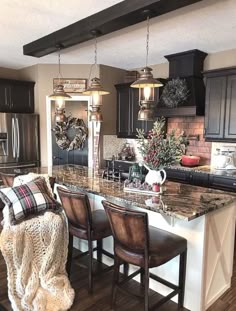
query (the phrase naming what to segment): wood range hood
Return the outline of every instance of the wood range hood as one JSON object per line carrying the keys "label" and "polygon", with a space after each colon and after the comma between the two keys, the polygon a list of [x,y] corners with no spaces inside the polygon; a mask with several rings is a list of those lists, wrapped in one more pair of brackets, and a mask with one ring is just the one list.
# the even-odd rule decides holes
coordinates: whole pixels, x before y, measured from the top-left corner
{"label": "wood range hood", "polygon": [[154,17],[162,15],[201,1],[203,0],[129,0],[125,0],[97,13],[87,17],[72,24],[36,40],[23,46],[23,54],[36,57],[41,57],[57,51],[59,46],[61,49],[70,47],[92,39],[95,34],[102,36],[141,22],[146,20],[147,16]]}
{"label": "wood range hood", "polygon": [[205,85],[203,79],[203,66],[207,53],[196,49],[192,50],[174,54],[164,56],[169,62],[169,77],[167,81],[177,78],[180,78],[185,80],[189,91],[189,95],[187,101],[178,105],[177,107],[167,108],[169,107],[164,106],[159,102],[157,106],[157,116],[173,117],[178,116],[203,116],[205,113]]}

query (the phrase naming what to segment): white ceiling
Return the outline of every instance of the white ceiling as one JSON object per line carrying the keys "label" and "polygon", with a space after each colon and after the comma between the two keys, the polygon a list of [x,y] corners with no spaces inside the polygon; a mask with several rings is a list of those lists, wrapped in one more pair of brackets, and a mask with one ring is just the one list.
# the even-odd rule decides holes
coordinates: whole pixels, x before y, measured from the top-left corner
{"label": "white ceiling", "polygon": [[[53,54],[40,58],[36,58],[23,55],[23,45],[39,38],[117,3],[121,0],[48,0],[1,0],[0,23],[0,67],[5,67],[17,69],[39,63],[57,63],[57,55]],[[236,30],[236,0],[203,0],[203,1],[182,9],[152,19],[150,26],[150,48],[149,65],[165,62],[164,56],[169,54],[197,48],[209,53],[232,49],[236,48],[235,34]],[[98,38],[98,63],[128,69],[143,67],[145,59],[146,22],[138,24],[102,37]],[[93,40],[62,51],[61,63],[74,64],[84,64],[93,62]]]}

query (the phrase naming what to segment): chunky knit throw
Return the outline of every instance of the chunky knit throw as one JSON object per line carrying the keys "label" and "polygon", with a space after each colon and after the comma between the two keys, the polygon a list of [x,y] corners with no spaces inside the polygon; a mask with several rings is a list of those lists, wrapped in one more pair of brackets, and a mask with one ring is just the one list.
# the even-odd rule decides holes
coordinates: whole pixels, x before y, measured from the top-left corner
{"label": "chunky knit throw", "polygon": [[14,311],[60,311],[69,310],[72,305],[74,298],[74,290],[72,289],[65,269],[67,257],[68,241],[68,230],[66,217],[63,212],[56,213],[48,211],[43,214],[24,221],[16,225],[11,225],[8,206],[4,207],[4,214],[3,229],[0,238],[0,247],[7,266],[8,282],[8,294]]}

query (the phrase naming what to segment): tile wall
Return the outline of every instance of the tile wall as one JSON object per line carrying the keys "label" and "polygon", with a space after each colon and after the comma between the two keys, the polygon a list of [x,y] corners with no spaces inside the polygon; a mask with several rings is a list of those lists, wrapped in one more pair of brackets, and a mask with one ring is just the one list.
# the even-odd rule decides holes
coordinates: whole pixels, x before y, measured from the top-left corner
{"label": "tile wall", "polygon": [[185,132],[187,136],[190,135],[199,135],[199,141],[191,140],[190,139],[189,144],[187,148],[187,154],[189,154],[196,155],[201,157],[201,162],[199,163],[203,165],[210,164],[211,158],[211,153],[212,143],[210,142],[205,142],[205,140],[203,136],[204,130],[204,117],[177,117],[175,118],[169,118],[168,121],[168,127],[167,131],[170,132],[172,129],[176,129],[176,133],[180,134],[183,130]]}

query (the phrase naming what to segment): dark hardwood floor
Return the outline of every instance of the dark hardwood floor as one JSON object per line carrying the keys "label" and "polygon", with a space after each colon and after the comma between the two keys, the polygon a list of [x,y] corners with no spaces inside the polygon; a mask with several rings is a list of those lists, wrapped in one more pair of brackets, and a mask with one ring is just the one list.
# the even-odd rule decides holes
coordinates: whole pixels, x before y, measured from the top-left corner
{"label": "dark hardwood floor", "polygon": [[[111,310],[110,306],[112,275],[112,271],[101,273],[101,266],[95,259],[95,268],[99,274],[95,279],[94,294],[89,296],[87,288],[88,283],[87,274],[87,269],[78,265],[78,260],[74,260],[72,264],[71,281],[72,287],[74,288],[76,293],[74,303],[70,311],[107,311]],[[123,311],[132,310],[139,311],[143,310],[143,304],[138,300],[127,295],[124,295],[118,291],[117,298],[117,304],[116,311]],[[12,310],[8,298],[7,292],[6,269],[4,259],[0,253],[0,302],[8,311]],[[177,311],[178,309],[176,304],[172,302],[168,302],[158,309],[161,311]],[[131,290],[137,293],[140,289],[139,284],[135,281],[131,280],[127,287]],[[159,300],[161,296],[150,290],[151,302],[152,304]],[[86,257],[80,260],[85,267],[87,264]],[[1,306],[0,311],[2,311]]]}
{"label": "dark hardwood floor", "polygon": [[[95,278],[94,294],[89,296],[87,289],[88,282],[87,279],[87,269],[78,265],[78,260],[74,260],[72,266],[71,279],[72,287],[76,290],[75,299],[71,311],[106,311],[111,310],[110,305],[111,291],[112,275],[112,271],[100,274]],[[227,291],[208,311],[236,311],[236,258],[234,263],[234,272],[232,282],[232,288]],[[0,311],[5,310],[9,311],[12,310],[7,293],[7,279],[6,268],[4,260],[0,252],[0,303],[4,309],[0,307]],[[118,292],[116,311],[123,311],[132,310],[139,311],[143,310],[143,304],[136,299]],[[177,311],[178,309],[176,304],[172,302],[168,302],[158,309],[161,311]],[[132,280],[128,284],[129,289],[138,292],[140,288],[138,283]],[[159,300],[161,296],[150,290],[151,304]],[[101,270],[101,265],[95,261],[95,267],[98,271]],[[87,263],[86,256],[83,260],[85,267]]]}

